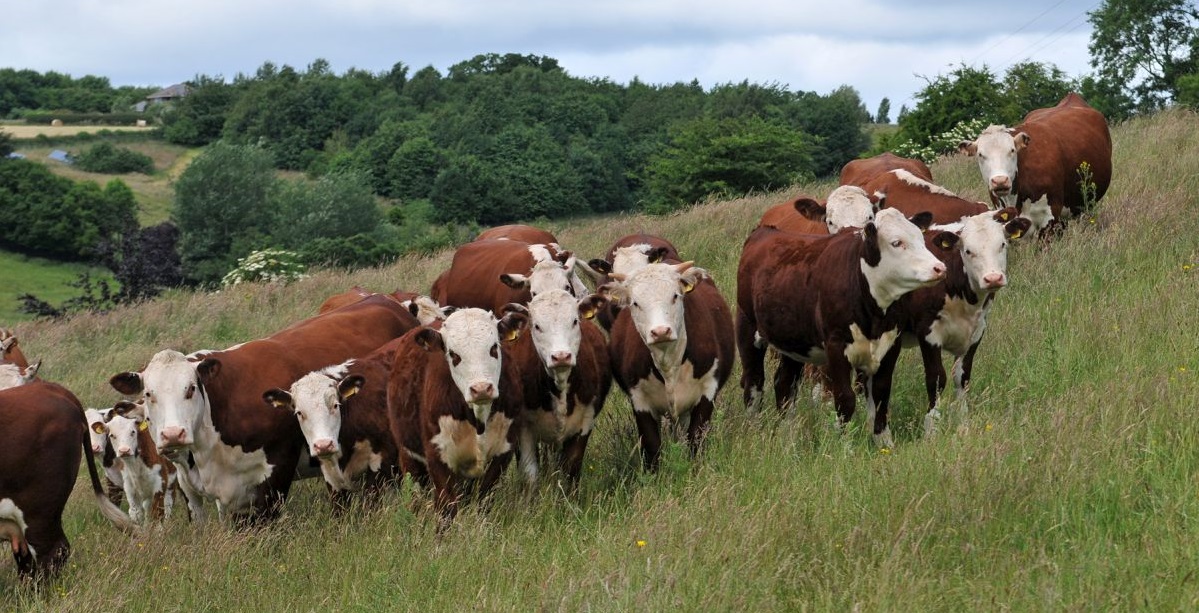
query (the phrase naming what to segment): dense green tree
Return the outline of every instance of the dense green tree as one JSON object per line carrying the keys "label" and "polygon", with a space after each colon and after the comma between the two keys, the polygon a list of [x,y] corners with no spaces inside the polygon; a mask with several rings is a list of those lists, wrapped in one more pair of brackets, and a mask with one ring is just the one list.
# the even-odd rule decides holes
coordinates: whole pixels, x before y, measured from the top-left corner
{"label": "dense green tree", "polygon": [[1034,109],[1051,107],[1057,104],[1067,93],[1078,90],[1079,84],[1070,78],[1055,65],[1030,61],[1015,64],[1008,68],[1002,81],[1004,103],[1001,108],[998,117],[989,120],[1008,125],[1018,124],[1028,112]]}
{"label": "dense green tree", "polygon": [[198,75],[188,83],[188,95],[172,103],[167,111],[163,113],[163,137],[170,142],[187,146],[202,146],[214,141],[221,136],[226,117],[233,105],[237,95],[233,86],[225,83],[221,76]]}
{"label": "dense green tree", "polygon": [[1092,31],[1089,47],[1092,67],[1097,70],[1096,78],[1108,89],[1123,88],[1142,111],[1159,108],[1179,94],[1178,78],[1199,72],[1199,10],[1193,0],[1105,0],[1099,8],[1089,13]]}
{"label": "dense green tree", "polygon": [[428,197],[438,173],[444,164],[445,155],[427,136],[416,136],[403,142],[388,161],[386,176],[389,182],[389,191],[392,196],[404,200],[413,200]]}
{"label": "dense green tree", "polygon": [[12,140],[12,134],[0,129],[0,159],[5,158],[14,151],[14,148]]}
{"label": "dense green tree", "polygon": [[272,245],[296,251],[318,238],[344,238],[371,231],[383,220],[365,172],[339,172],[326,175],[315,181],[278,181],[272,191],[269,202],[276,219],[270,224]]}
{"label": "dense green tree", "polygon": [[931,79],[926,79],[926,86],[915,95],[918,101],[916,108],[901,116],[900,126],[901,138],[911,140],[917,143],[928,143],[933,136],[949,130],[961,122],[976,119],[998,122],[1002,112],[1003,102],[1000,85],[987,67],[977,68],[962,65],[945,75],[939,75]]}
{"label": "dense green tree", "polygon": [[856,90],[848,86],[843,86],[824,96],[811,92],[798,95],[799,103],[793,113],[801,130],[814,137],[809,149],[811,161],[809,165],[795,168],[798,171],[806,171],[817,176],[829,176],[837,172],[845,163],[856,158],[870,146],[870,138],[865,129],[869,115]]}
{"label": "dense green tree", "polygon": [[874,118],[874,123],[885,124],[891,123],[889,117],[890,113],[891,103],[888,97],[883,97],[880,102],[878,109]]}

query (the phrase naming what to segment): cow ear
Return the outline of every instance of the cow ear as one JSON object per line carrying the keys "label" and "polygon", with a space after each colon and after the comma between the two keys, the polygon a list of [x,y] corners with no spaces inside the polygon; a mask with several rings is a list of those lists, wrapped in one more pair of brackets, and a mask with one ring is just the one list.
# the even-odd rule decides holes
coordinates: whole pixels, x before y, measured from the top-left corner
{"label": "cow ear", "polygon": [[526,275],[511,273],[504,273],[499,276],[499,280],[505,285],[513,289],[521,290],[527,288],[529,283]]}
{"label": "cow ear", "polygon": [[205,383],[219,374],[221,369],[221,363],[218,359],[209,357],[203,360],[198,364],[196,370],[200,377],[201,383]]}
{"label": "cow ear", "polygon": [[354,374],[346,377],[338,383],[338,390],[339,398],[342,402],[362,390],[365,384],[365,377],[359,374]]}
{"label": "cow ear", "polygon": [[23,374],[23,378],[27,381],[33,380],[37,375],[38,370],[39,370],[42,363],[40,359],[33,363],[27,366]]}
{"label": "cow ear", "polygon": [[876,212],[883,209],[887,206],[887,199],[886,192],[881,190],[877,190],[872,195],[868,195],[868,198],[872,203]]}
{"label": "cow ear", "polygon": [[973,156],[977,154],[977,145],[975,141],[963,140],[959,142],[958,147],[959,152],[969,156]]}
{"label": "cow ear", "polygon": [[123,400],[115,403],[111,411],[109,411],[105,419],[107,422],[113,415],[125,416],[139,409],[139,405],[135,403]]}
{"label": "cow ear", "polygon": [[932,243],[942,250],[949,251],[955,248],[961,238],[954,232],[943,231],[936,234],[933,238]]}
{"label": "cow ear", "polygon": [[291,411],[294,406],[294,400],[290,393],[284,390],[277,388],[273,388],[263,392],[263,400],[269,405],[276,408]]}
{"label": "cow ear", "polygon": [[441,335],[438,331],[428,327],[424,327],[415,335],[414,339],[418,346],[429,352],[444,350],[444,343]]}
{"label": "cow ear", "polygon": [[932,225],[933,219],[933,214],[928,211],[923,211],[909,218],[909,221],[918,227],[922,231],[926,231]]}
{"label": "cow ear", "polygon": [[502,316],[510,312],[521,313],[527,317],[529,313],[526,306],[518,303],[509,303],[503,306],[499,314]]}
{"label": "cow ear", "polygon": [[659,246],[650,250],[647,256],[648,263],[661,263],[666,257],[670,250],[664,246]]}
{"label": "cow ear", "polygon": [[415,300],[406,300],[400,303],[405,307],[413,317],[419,317],[420,309],[419,305],[417,304]]}
{"label": "cow ear", "polygon": [[11,348],[17,344],[17,339],[15,336],[11,336],[0,341],[0,354],[8,353]]}
{"label": "cow ear", "polygon": [[140,373],[136,372],[124,372],[111,377],[109,381],[110,385],[117,391],[122,394],[128,396],[132,396],[140,394],[144,388],[144,384]]}
{"label": "cow ear", "polygon": [[567,250],[563,250],[554,255],[553,259],[561,264],[566,265],[574,258],[573,252]]}
{"label": "cow ear", "polygon": [[863,243],[864,245],[863,258],[868,266],[877,266],[881,261],[881,249],[879,245],[879,237],[877,227],[874,222],[869,222],[862,228]]}
{"label": "cow ear", "polygon": [[1013,207],[1005,207],[1007,208],[1000,209],[994,212],[993,217],[994,220],[1001,223],[1006,223],[1018,217],[1019,211]]}
{"label": "cow ear", "polygon": [[519,339],[521,333],[527,324],[528,316],[523,313],[513,311],[505,314],[497,323],[497,327],[501,340],[508,343],[512,343]]}
{"label": "cow ear", "polygon": [[1032,138],[1025,132],[1020,132],[1013,136],[1017,153],[1027,147]]}
{"label": "cow ear", "polygon": [[94,422],[90,425],[90,429],[97,434],[101,434],[102,435],[107,433],[107,426],[102,422],[98,421]]}
{"label": "cow ear", "polygon": [[707,273],[705,269],[697,267],[687,267],[680,275],[680,287],[684,293],[689,293],[694,290],[698,283],[706,277]]}
{"label": "cow ear", "polygon": [[629,299],[629,294],[627,288],[619,281],[605,283],[597,288],[596,293],[597,294],[608,299],[611,304],[618,307],[626,306]]}
{"label": "cow ear", "polygon": [[594,271],[602,275],[606,275],[610,273],[612,269],[611,264],[605,260],[597,258],[588,261],[588,266]]}
{"label": "cow ear", "polygon": [[145,431],[149,429],[149,421],[143,418],[136,419],[137,431]]}
{"label": "cow ear", "polygon": [[826,206],[811,198],[807,197],[800,197],[793,202],[793,206],[796,212],[803,217],[813,221],[822,222],[825,220],[827,211]]}
{"label": "cow ear", "polygon": [[458,310],[458,307],[450,305],[445,306],[439,307],[443,317],[447,317],[453,313]]}
{"label": "cow ear", "polygon": [[608,304],[608,298],[596,294],[592,294],[579,300],[579,315],[584,319],[590,320],[594,318],[598,312]]}
{"label": "cow ear", "polygon": [[1031,228],[1031,221],[1027,218],[1019,217],[1012,220],[1005,225],[1005,231],[1009,240],[1015,240],[1020,238]]}

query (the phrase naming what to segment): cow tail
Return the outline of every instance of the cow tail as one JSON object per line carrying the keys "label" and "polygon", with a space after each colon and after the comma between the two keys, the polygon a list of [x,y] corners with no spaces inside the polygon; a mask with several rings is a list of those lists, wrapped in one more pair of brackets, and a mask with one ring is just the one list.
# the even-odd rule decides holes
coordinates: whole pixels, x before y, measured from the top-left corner
{"label": "cow tail", "polygon": [[83,447],[85,459],[92,484],[94,493],[102,515],[124,533],[129,534],[137,532],[139,527],[123,510],[109,499],[101,484],[95,464],[94,456],[89,439],[85,436],[83,440]]}

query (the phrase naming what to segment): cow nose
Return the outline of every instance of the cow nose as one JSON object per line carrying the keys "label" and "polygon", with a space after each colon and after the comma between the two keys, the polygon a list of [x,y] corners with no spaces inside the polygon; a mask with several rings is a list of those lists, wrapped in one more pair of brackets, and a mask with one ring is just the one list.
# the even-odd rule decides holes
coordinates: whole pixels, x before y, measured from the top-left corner
{"label": "cow nose", "polygon": [[186,432],[183,427],[175,426],[164,427],[160,432],[163,447],[181,446],[186,444]]}
{"label": "cow nose", "polygon": [[336,443],[331,439],[322,439],[316,441],[312,444],[313,454],[317,456],[323,456],[332,454],[336,452]]}
{"label": "cow nose", "polygon": [[117,451],[118,455],[122,457],[128,457],[132,455],[132,450],[127,446],[121,446]]}
{"label": "cow nose", "polygon": [[985,287],[990,288],[998,288],[1006,286],[1006,279],[1003,273],[994,272],[985,275],[983,279]]}
{"label": "cow nose", "polygon": [[496,397],[494,385],[489,382],[478,382],[480,383],[475,383],[470,386],[471,400],[473,401],[492,400]]}
{"label": "cow nose", "polygon": [[92,450],[94,454],[98,454],[102,452],[102,446],[98,444],[93,444],[92,446]]}
{"label": "cow nose", "polygon": [[573,356],[571,352],[565,351],[556,351],[551,356],[551,365],[555,367],[564,366],[569,366],[573,365]]}
{"label": "cow nose", "polygon": [[947,268],[943,262],[938,262],[933,265],[933,276],[936,278],[941,278],[945,276]]}
{"label": "cow nose", "polygon": [[998,175],[991,178],[990,181],[992,191],[1001,192],[1010,190],[1010,178],[1005,175]]}
{"label": "cow nose", "polygon": [[673,335],[672,327],[663,325],[664,326],[657,326],[650,330],[650,335],[654,342],[666,341],[671,339]]}

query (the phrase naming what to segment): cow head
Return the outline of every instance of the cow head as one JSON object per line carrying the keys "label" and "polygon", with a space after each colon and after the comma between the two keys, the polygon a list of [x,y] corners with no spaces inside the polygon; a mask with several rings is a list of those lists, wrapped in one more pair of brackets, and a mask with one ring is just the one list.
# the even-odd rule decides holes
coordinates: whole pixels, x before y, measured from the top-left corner
{"label": "cow head", "polygon": [[105,409],[85,408],[85,419],[89,426],[89,435],[90,445],[94,454],[99,455],[103,453],[108,441],[106,429],[96,427],[103,425],[112,409]]}
{"label": "cow head", "polygon": [[[876,214],[875,221],[867,224],[860,232],[864,245],[860,268],[868,283],[871,293],[879,307],[885,310],[901,296],[916,289],[937,283],[945,277],[947,266],[927,249],[920,225],[927,227],[932,215],[923,213],[908,220],[897,209],[883,209]],[[958,237],[951,232],[941,232],[937,234],[938,244],[945,244],[947,249],[957,244]]]}
{"label": "cow head", "polygon": [[581,326],[586,324],[580,321],[594,318],[596,314],[607,302],[606,298],[596,295],[576,298],[561,290],[551,290],[533,298],[527,307],[516,304],[508,304],[503,311],[522,313],[526,315],[531,332],[531,339],[543,366],[556,380],[561,389],[577,361],[582,338]]}
{"label": "cow head", "polygon": [[28,384],[36,378],[41,362],[39,359],[38,361],[26,367],[23,367],[15,363],[6,363],[0,364],[0,390],[16,387]]}
{"label": "cow head", "polygon": [[684,296],[695,288],[708,274],[704,269],[693,266],[693,261],[676,264],[659,263],[647,265],[627,275],[613,274],[615,282],[604,285],[602,294],[620,306],[629,308],[633,323],[643,341],[650,347],[685,341],[686,335],[684,320]]}
{"label": "cow head", "polygon": [[437,321],[443,320],[456,308],[452,306],[442,306],[435,300],[429,296],[419,295],[411,299],[402,301],[401,305],[408,309],[411,314],[419,321],[421,325],[430,325]]}
{"label": "cow head", "polygon": [[91,423],[92,433],[105,434],[116,456],[120,458],[129,458],[137,456],[139,451],[138,442],[139,432],[149,429],[150,425],[146,418],[134,409],[135,404],[123,401],[116,404],[112,410],[108,412],[103,422]]}
{"label": "cow head", "polygon": [[978,166],[992,196],[1001,201],[1007,201],[1007,197],[1012,194],[1016,180],[1018,154],[1029,144],[1031,137],[1025,132],[1018,133],[1001,125],[990,125],[973,141],[963,141],[959,143],[959,151],[968,155],[977,157]]}
{"label": "cow head", "polygon": [[144,401],[146,415],[154,426],[153,438],[159,450],[164,452],[189,448],[194,444],[196,434],[210,410],[208,397],[204,390],[204,382],[219,374],[220,360],[209,356],[197,362],[177,351],[163,350],[156,354],[142,372],[121,372],[109,379],[112,387],[126,396]]}
{"label": "cow head", "polygon": [[1029,230],[1031,223],[1028,219],[1019,217],[1017,209],[1007,208],[999,211],[983,213],[963,219],[957,234],[960,238],[958,248],[962,257],[963,267],[972,289],[976,295],[983,296],[1007,285],[1006,275],[1008,242],[1019,238]]}
{"label": "cow head", "polygon": [[322,460],[339,458],[342,452],[339,441],[342,418],[342,403],[360,391],[365,384],[365,377],[356,374],[348,375],[348,369],[353,360],[310,373],[295,381],[287,391],[277,388],[265,391],[262,398],[269,405],[294,414],[309,445],[309,455]]}
{"label": "cow head", "polygon": [[661,263],[669,254],[671,250],[663,245],[655,247],[644,243],[616,248],[613,253],[613,260],[609,268],[609,273],[615,273],[623,275],[627,275],[649,264]]}
{"label": "cow head", "polygon": [[873,221],[876,210],[885,206],[885,195],[880,192],[871,197],[862,188],[855,186],[840,186],[831,192],[826,202],[824,220],[830,234],[835,234],[845,227],[853,227],[860,228]]}
{"label": "cow head", "polygon": [[5,328],[0,328],[0,359],[23,367],[28,366],[27,360],[18,346],[18,340],[14,333],[10,330]]}
{"label": "cow head", "polygon": [[573,295],[576,291],[573,280],[578,278],[573,274],[574,261],[572,256],[568,265],[551,259],[536,262],[528,275],[505,273],[498,276],[501,282],[514,289],[528,289],[531,295],[535,296],[551,289],[563,289]]}
{"label": "cow head", "polygon": [[458,309],[446,318],[440,329],[423,328],[415,335],[415,341],[427,351],[442,353],[449,367],[452,380],[480,423],[487,423],[493,401],[498,398],[501,374],[501,343],[511,343],[517,340],[527,321],[527,316],[511,311],[498,320],[488,311],[476,308]]}

